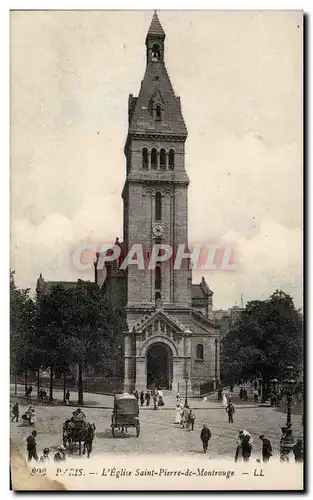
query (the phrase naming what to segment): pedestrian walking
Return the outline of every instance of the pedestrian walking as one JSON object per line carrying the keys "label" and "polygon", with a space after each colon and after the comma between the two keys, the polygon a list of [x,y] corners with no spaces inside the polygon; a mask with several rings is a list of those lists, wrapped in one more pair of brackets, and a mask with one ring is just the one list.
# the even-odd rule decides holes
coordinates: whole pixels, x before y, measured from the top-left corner
{"label": "pedestrian walking", "polygon": [[175,424],[180,424],[181,422],[181,412],[180,405],[178,402],[176,405],[176,409]]}
{"label": "pedestrian walking", "polygon": [[153,396],[154,410],[157,410],[158,408],[158,397],[155,391],[153,394]]}
{"label": "pedestrian walking", "polygon": [[38,462],[37,447],[36,439],[37,433],[35,429],[27,439],[27,445],[28,461],[31,461],[33,457]]}
{"label": "pedestrian walking", "polygon": [[211,438],[211,433],[207,425],[203,424],[203,427],[201,431],[200,438],[202,442],[203,446],[203,453],[207,453],[208,443]]}
{"label": "pedestrian walking", "polygon": [[240,386],[239,397],[241,401],[243,398],[244,391],[242,386],[241,388]]}
{"label": "pedestrian walking", "polygon": [[271,456],[272,456],[272,447],[269,439],[264,437],[264,435],[260,435],[259,438],[262,442],[262,458],[265,463],[269,461]]}
{"label": "pedestrian walking", "polygon": [[250,455],[251,457],[252,447],[252,437],[250,433],[244,430],[240,430],[238,434],[237,445],[235,456],[235,462],[238,462],[241,458],[245,462],[249,461]]}
{"label": "pedestrian walking", "polygon": [[257,404],[259,400],[259,394],[257,389],[256,388],[253,392],[254,399],[254,403]]}
{"label": "pedestrian walking", "polygon": [[142,407],[144,404],[145,397],[144,392],[145,391],[141,391],[140,396],[140,403]]}
{"label": "pedestrian walking", "polygon": [[188,430],[189,426],[189,412],[188,408],[184,407],[183,409],[182,424],[182,428],[185,428],[185,426]]}
{"label": "pedestrian walking", "polygon": [[164,406],[163,396],[163,392],[160,390],[157,391],[158,401],[158,406]]}
{"label": "pedestrian walking", "polygon": [[230,392],[232,393],[234,389],[234,387],[232,383],[230,386]]}
{"label": "pedestrian walking", "polygon": [[138,402],[139,396],[139,395],[137,390],[135,390],[134,395],[136,398]]}
{"label": "pedestrian walking", "polygon": [[303,443],[302,439],[298,438],[296,443],[293,447],[294,458],[296,463],[302,463],[303,461],[304,452],[303,449]]}
{"label": "pedestrian walking", "polygon": [[148,390],[145,395],[146,405],[147,406],[151,405],[150,404],[151,394],[150,396],[150,391]]}
{"label": "pedestrian walking", "polygon": [[188,421],[188,426],[189,430],[193,431],[194,429],[194,425],[196,417],[195,416],[191,409],[189,410]]}
{"label": "pedestrian walking", "polygon": [[233,423],[233,416],[235,412],[235,409],[231,399],[230,399],[228,404],[225,410],[227,410],[226,411],[228,415],[228,421],[229,423]]}
{"label": "pedestrian walking", "polygon": [[66,399],[66,404],[69,405],[70,399],[70,392],[68,389],[66,392],[65,401]]}
{"label": "pedestrian walking", "polygon": [[13,417],[12,417],[11,421],[12,423],[15,419],[17,423],[18,422],[19,414],[19,406],[17,402],[13,405],[12,409],[12,413]]}

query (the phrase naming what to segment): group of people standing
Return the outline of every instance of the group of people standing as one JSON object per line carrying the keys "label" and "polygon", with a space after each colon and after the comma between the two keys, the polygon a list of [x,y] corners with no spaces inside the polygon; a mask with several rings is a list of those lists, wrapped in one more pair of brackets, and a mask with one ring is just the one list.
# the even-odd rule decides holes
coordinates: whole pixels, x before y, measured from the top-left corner
{"label": "group of people standing", "polygon": [[183,428],[185,428],[191,431],[193,431],[196,418],[192,410],[187,407],[179,396],[179,394],[177,394],[176,401],[176,409],[175,424],[179,424]]}
{"label": "group of people standing", "polygon": [[134,393],[135,396],[137,400],[140,400],[140,405],[144,407],[144,403],[146,403],[146,406],[150,406],[150,402],[152,398],[154,409],[157,410],[159,406],[164,406],[163,396],[163,392],[159,389],[155,389],[152,391],[148,390],[145,392],[142,390],[139,395],[137,389]]}

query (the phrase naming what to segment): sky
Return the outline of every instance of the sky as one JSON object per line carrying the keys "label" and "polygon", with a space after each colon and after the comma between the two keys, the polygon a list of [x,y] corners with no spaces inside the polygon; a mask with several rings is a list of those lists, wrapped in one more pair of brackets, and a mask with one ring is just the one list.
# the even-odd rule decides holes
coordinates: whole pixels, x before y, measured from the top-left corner
{"label": "sky", "polygon": [[[193,281],[198,283],[203,275],[214,292],[213,305],[215,309],[231,307],[242,300],[267,299],[277,288],[291,294],[297,307],[302,307],[302,253],[303,184],[302,75],[302,13],[298,11],[159,11],[158,15],[165,32],[165,63],[175,92],[181,99],[183,115],[188,129],[186,148],[186,169],[190,179],[188,202],[190,245],[221,242],[229,244],[235,251],[236,270],[194,270]],[[17,285],[34,289],[40,272],[46,280],[93,279],[92,271],[79,272],[73,265],[71,255],[77,245],[90,241],[109,243],[122,236],[123,209],[121,195],[125,177],[124,143],[127,134],[128,94],[138,95],[145,68],[145,39],[152,17],[153,11],[14,11],[11,15],[11,266],[15,270]]]}

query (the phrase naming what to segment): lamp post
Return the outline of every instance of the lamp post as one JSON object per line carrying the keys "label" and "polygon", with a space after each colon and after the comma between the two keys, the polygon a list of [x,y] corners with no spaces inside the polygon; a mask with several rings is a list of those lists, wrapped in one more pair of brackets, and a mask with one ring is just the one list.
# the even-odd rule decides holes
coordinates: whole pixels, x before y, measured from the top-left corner
{"label": "lamp post", "polygon": [[184,379],[186,384],[185,387],[185,405],[184,403],[185,408],[189,408],[188,401],[188,397],[187,392],[188,388],[187,388],[189,377],[188,373],[185,373]]}
{"label": "lamp post", "polygon": [[280,444],[281,448],[280,453],[280,461],[289,461],[289,454],[294,444],[294,439],[292,434],[291,413],[292,398],[294,393],[295,381],[293,378],[294,368],[291,364],[287,368],[286,377],[282,385],[282,393],[286,396],[287,400],[287,417],[286,426],[281,428],[282,434],[281,442]]}

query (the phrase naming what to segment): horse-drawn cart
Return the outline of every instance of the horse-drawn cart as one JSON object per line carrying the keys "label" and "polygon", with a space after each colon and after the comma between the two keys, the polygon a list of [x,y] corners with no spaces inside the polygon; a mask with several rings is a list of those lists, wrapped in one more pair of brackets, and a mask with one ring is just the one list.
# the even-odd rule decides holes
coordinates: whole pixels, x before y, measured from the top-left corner
{"label": "horse-drawn cart", "polygon": [[138,402],[135,396],[127,393],[123,393],[115,396],[114,401],[113,414],[112,412],[111,422],[112,436],[115,437],[115,430],[127,431],[128,427],[135,427],[136,431],[136,437],[138,437],[140,433],[139,410]]}
{"label": "horse-drawn cart", "polygon": [[81,455],[82,449],[82,443],[83,445],[83,455],[87,449],[87,455],[88,459],[92,449],[92,444],[95,434],[95,425],[85,421],[77,421],[67,420],[63,426],[63,443],[64,447],[68,450],[70,454],[73,454],[76,447],[78,447],[79,455]]}

